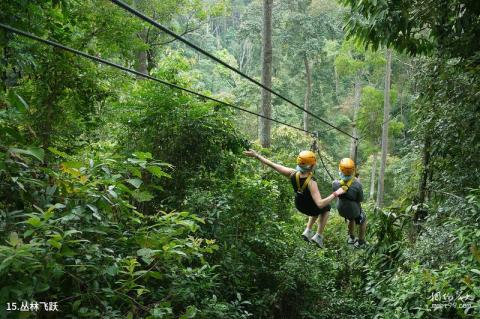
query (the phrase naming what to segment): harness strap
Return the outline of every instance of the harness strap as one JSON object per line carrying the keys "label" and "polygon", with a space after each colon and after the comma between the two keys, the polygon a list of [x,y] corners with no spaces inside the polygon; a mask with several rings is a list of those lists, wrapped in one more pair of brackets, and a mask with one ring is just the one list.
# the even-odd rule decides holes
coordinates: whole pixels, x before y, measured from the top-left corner
{"label": "harness strap", "polygon": [[297,171],[295,176],[297,187],[297,192],[302,194],[308,185],[313,175],[312,173],[309,174],[302,186],[300,186],[300,173],[301,172]]}
{"label": "harness strap", "polygon": [[340,184],[342,188],[346,191],[347,191],[352,184],[354,180],[354,176],[352,176],[349,181],[345,182],[344,180],[340,180]]}

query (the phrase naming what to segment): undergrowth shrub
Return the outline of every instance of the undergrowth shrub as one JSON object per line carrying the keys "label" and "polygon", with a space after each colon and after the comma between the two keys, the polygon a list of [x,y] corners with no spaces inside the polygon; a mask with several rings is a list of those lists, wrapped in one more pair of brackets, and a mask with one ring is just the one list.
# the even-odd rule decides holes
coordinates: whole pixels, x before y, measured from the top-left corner
{"label": "undergrowth shrub", "polygon": [[364,268],[367,275],[366,293],[376,300],[377,305],[375,318],[476,318],[480,310],[480,255],[478,247],[480,241],[479,190],[472,190],[466,198],[458,198],[454,201],[431,202],[428,218],[418,226],[419,232],[413,241],[407,240],[407,230],[412,220],[410,207],[404,211],[377,211],[369,232],[376,242],[367,252],[368,259],[364,263]]}
{"label": "undergrowth shrub", "polygon": [[220,284],[215,268],[206,261],[206,256],[219,249],[214,240],[195,235],[205,220],[187,212],[155,212],[146,216],[135,206],[152,199],[162,179],[170,177],[164,170],[168,165],[155,161],[149,153],[136,152],[129,158],[114,156],[109,158],[99,154],[68,155],[52,148],[48,163],[42,148],[9,148],[4,155],[4,161],[0,171],[0,201],[2,237],[0,249],[0,300],[2,305],[15,302],[19,308],[22,301],[56,301],[62,317],[69,318],[87,317],[118,318],[132,317],[165,318],[192,317],[207,318],[210,313],[221,310],[231,314],[243,313],[242,304],[233,304],[216,297],[214,293]]}

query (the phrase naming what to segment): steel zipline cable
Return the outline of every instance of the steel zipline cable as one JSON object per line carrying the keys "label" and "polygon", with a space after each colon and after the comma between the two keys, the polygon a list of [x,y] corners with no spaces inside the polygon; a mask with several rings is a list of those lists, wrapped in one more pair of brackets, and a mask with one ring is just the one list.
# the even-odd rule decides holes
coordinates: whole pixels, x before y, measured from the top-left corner
{"label": "steel zipline cable", "polygon": [[323,157],[318,146],[317,140],[318,136],[316,136],[311,146],[311,151],[317,153],[321,163],[325,171],[332,181],[334,179],[332,175],[328,169],[324,162]]}
{"label": "steel zipline cable", "polygon": [[208,96],[163,80],[154,77],[120,65],[115,63],[66,46],[59,43],[41,38],[33,34],[11,27],[11,26],[0,23],[0,27],[6,30],[40,42],[86,58],[121,70],[162,84],[188,93],[207,100],[213,101],[222,105],[236,109],[240,111],[248,113],[291,128],[313,135],[314,133],[299,127],[263,115],[246,109],[221,100]]}
{"label": "steel zipline cable", "polygon": [[309,111],[287,98],[268,87],[232,66],[205,50],[199,47],[166,27],[120,0],[111,0],[113,3],[155,27],[159,29],[178,40],[182,42],[216,62],[220,64],[267,91],[271,93],[295,107],[310,115],[316,119],[336,130],[356,140],[357,138],[338,127],[332,124]]}

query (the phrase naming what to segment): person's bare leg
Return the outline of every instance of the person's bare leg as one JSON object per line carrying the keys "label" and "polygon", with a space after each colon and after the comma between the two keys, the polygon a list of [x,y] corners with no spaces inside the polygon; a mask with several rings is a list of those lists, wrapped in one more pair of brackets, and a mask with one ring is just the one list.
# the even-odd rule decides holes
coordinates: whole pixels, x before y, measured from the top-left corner
{"label": "person's bare leg", "polygon": [[312,229],[312,228],[318,217],[319,216],[309,216],[308,219],[307,223],[306,228],[302,234],[303,239],[307,241],[311,241],[312,236],[314,236]]}
{"label": "person's bare leg", "polygon": [[367,221],[364,221],[364,223],[360,225],[359,226],[359,240],[360,240],[364,241],[365,239],[367,223]]}
{"label": "person's bare leg", "polygon": [[313,226],[317,220],[318,216],[309,216],[307,224],[307,229],[311,230]]}
{"label": "person's bare leg", "polygon": [[324,248],[323,239],[323,233],[326,223],[328,219],[328,213],[330,212],[325,212],[325,213],[318,216],[318,225],[316,234],[312,237],[312,241],[320,248]]}
{"label": "person's bare leg", "polygon": [[355,221],[353,220],[349,220],[348,225],[348,234],[353,237],[354,237],[354,235]]}
{"label": "person's bare leg", "polygon": [[329,211],[328,211],[323,214],[320,215],[318,219],[319,223],[318,221],[317,233],[323,236],[323,232],[325,228],[326,224],[328,220],[329,215]]}

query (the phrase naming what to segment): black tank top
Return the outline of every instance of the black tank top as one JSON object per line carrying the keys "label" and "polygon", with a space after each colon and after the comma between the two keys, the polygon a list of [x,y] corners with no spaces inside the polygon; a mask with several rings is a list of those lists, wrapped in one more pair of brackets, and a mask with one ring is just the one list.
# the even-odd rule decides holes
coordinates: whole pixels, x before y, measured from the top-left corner
{"label": "black tank top", "polygon": [[[299,193],[296,181],[296,171],[290,177],[291,184],[295,193],[295,206],[300,212],[309,216],[316,216],[324,213],[325,212],[330,211],[331,208],[329,204],[323,208],[319,208],[315,203],[312,197],[308,185],[302,193]],[[307,178],[308,177],[300,177],[300,185],[301,187]],[[310,180],[316,180],[313,176]]]}

